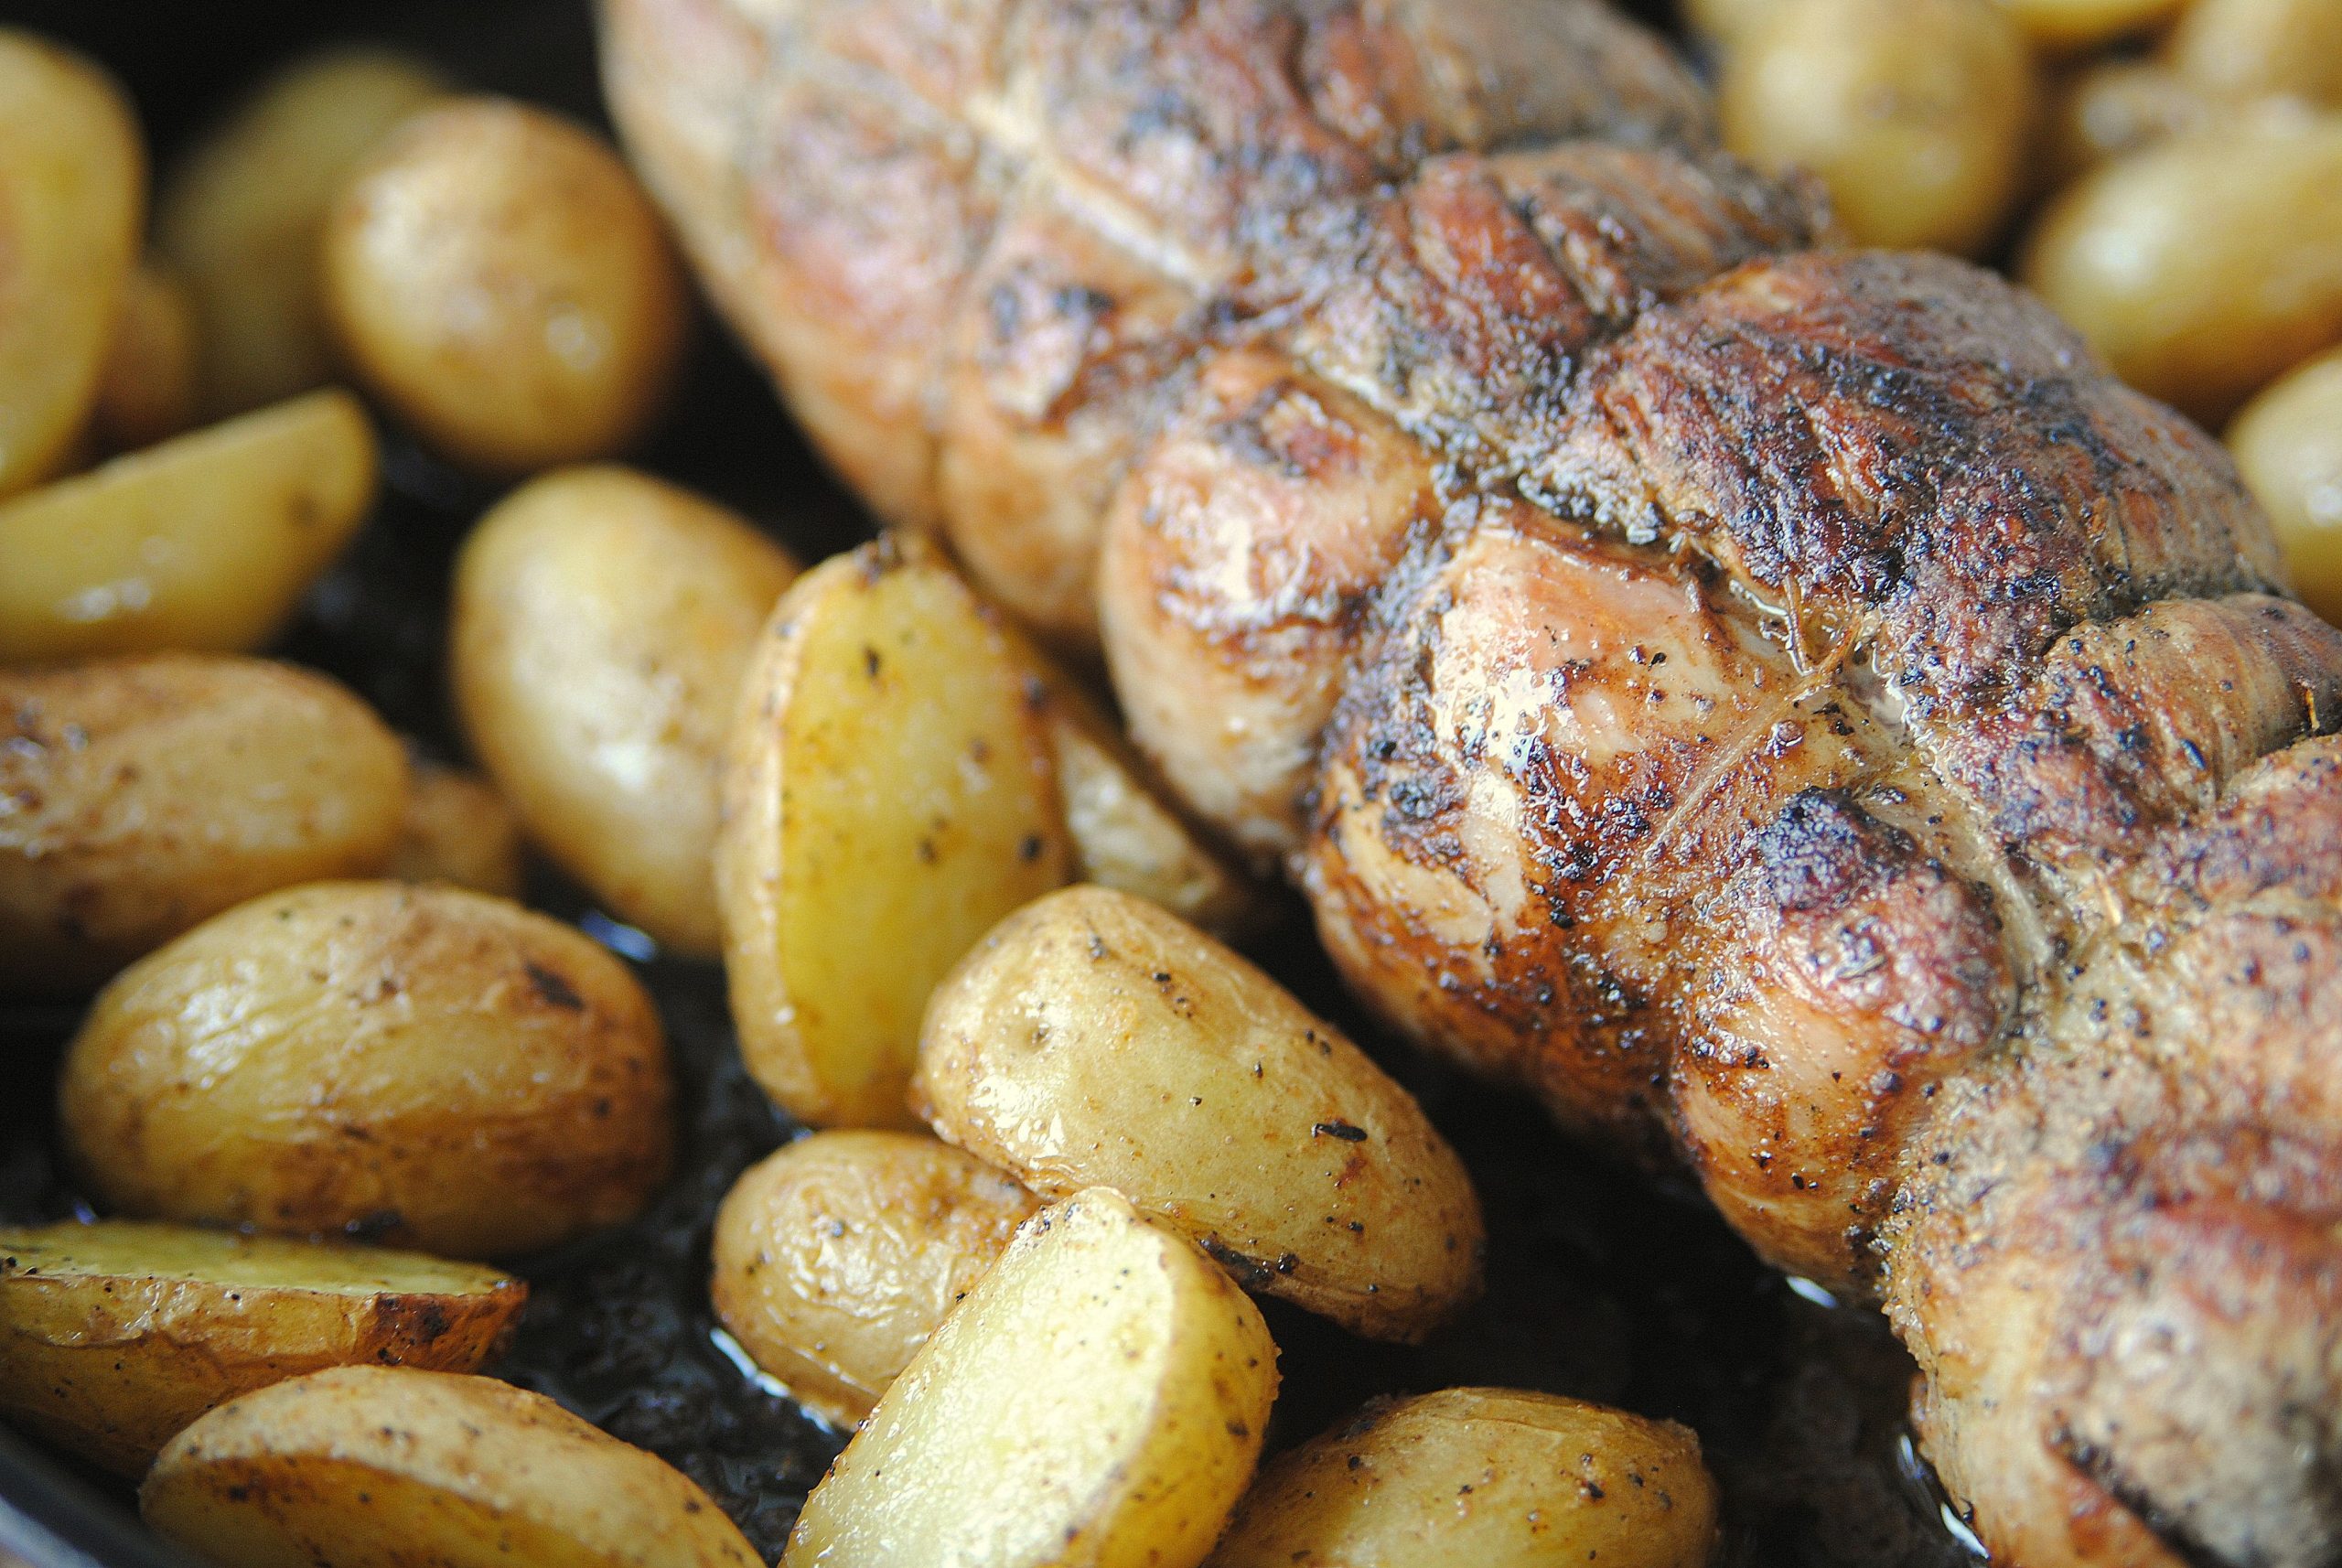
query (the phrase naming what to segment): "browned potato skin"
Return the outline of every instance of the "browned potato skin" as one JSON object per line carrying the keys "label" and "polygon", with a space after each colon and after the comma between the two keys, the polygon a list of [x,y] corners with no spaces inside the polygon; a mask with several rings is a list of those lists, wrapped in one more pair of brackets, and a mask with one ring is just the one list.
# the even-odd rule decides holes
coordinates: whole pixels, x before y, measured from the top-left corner
{"label": "browned potato skin", "polygon": [[412,768],[411,787],[391,875],[407,882],[445,882],[492,896],[518,900],[522,891],[524,870],[519,823],[510,808],[489,783],[464,771],[420,759]]}
{"label": "browned potato skin", "polygon": [[927,1015],[911,1099],[940,1137],[1007,1171],[1047,1199],[1092,1186],[1116,1187],[1144,1210],[1193,1238],[1250,1288],[1293,1301],[1370,1337],[1417,1340],[1478,1292],[1484,1223],[1467,1172],[1413,1099],[1352,1044],[1244,959],[1149,902],[1100,886],[1076,886],[1036,900],[1001,923],[936,991]]}
{"label": "browned potato skin", "polygon": [[118,1220],[0,1231],[0,1413],[118,1475],[140,1476],[174,1435],[208,1411],[251,1390],[332,1366],[372,1363],[469,1373],[491,1359],[510,1337],[528,1293],[525,1283],[490,1270],[375,1248],[242,1236],[185,1227]]}
{"label": "browned potato skin", "polygon": [[1501,1389],[1459,1388],[1404,1400],[1376,1402],[1348,1422],[1267,1466],[1205,1568],[1438,1568],[1453,1563],[1480,1568],[1558,1568],[1597,1562],[1608,1568],[1701,1568],[1715,1544],[1717,1498],[1693,1434],[1681,1427],[1557,1396]]}
{"label": "browned potato skin", "polygon": [[508,475],[608,456],[626,448],[659,410],[682,348],[689,305],[679,261],[650,202],[618,156],[599,138],[550,113],[508,101],[475,97],[424,112],[404,123],[365,161],[328,215],[322,252],[325,309],[337,343],[368,386],[447,457],[485,473]]}
{"label": "browned potato skin", "polygon": [[1039,1200],[1004,1174],[929,1136],[883,1131],[844,1130],[814,1133],[785,1146],[742,1175],[716,1214],[711,1294],[719,1318],[761,1369],[784,1383],[800,1402],[834,1426],[849,1429],[862,1420],[948,1313],[1001,1253],[1020,1223],[1039,1207]]}
{"label": "browned potato skin", "polygon": [[2040,217],[2020,260],[2019,275],[2082,333],[2126,382],[2215,427],[2267,381],[2342,338],[2342,115],[2262,112],[2161,142],[2105,165],[2061,195]]}
{"label": "browned potato skin", "polygon": [[2269,514],[2296,589],[2303,600],[2328,621],[2342,626],[2342,349],[2335,349],[2299,367],[2261,392],[2240,413],[2226,436],[2246,484]]}
{"label": "browned potato skin", "polygon": [[38,671],[0,670],[0,800],[12,808],[0,816],[0,994],[70,994],[90,990],[124,965],[221,910],[270,889],[320,878],[371,875],[387,866],[395,850],[408,787],[405,757],[397,740],[354,695],[322,677],[259,659],[168,654]]}
{"label": "browned potato skin", "polygon": [[2342,109],[2342,5],[2333,0],[2191,0],[2166,38],[2162,53],[2177,73],[2204,91],[2238,99],[2276,96],[2299,98],[2314,105]]}
{"label": "browned potato skin", "polygon": [[1727,56],[1718,88],[1718,111],[1727,147],[1764,167],[1807,167],[1828,188],[1835,215],[1852,239],[1862,244],[1980,253],[1997,236],[2020,193],[2037,95],[2034,68],[2021,34],[1993,0],[1783,0],[1753,22]]}
{"label": "browned potato skin", "polygon": [[107,355],[102,368],[92,421],[92,435],[102,447],[116,452],[138,449],[186,430],[196,417],[199,350],[194,317],[188,291],[175,276],[148,263],[135,269],[126,282]]}
{"label": "browned potato skin", "polygon": [[662,1032],[650,999],[626,966],[579,932],[512,904],[446,886],[319,883],[257,898],[209,922],[124,972],[103,993],[68,1051],[59,1086],[60,1128],[71,1161],[100,1199],[121,1213],[315,1233],[353,1229],[451,1257],[525,1253],[632,1216],[664,1179],[671,1158],[671,1086]]}
{"label": "browned potato skin", "polygon": [[677,952],[712,958],[722,944],[712,870],[725,753],[737,697],[761,625],[798,570],[787,552],[729,510],[630,468],[596,465],[548,474],[520,489],[488,514],[465,547],[456,575],[450,661],[457,704],[473,749],[537,843],[618,915]]}

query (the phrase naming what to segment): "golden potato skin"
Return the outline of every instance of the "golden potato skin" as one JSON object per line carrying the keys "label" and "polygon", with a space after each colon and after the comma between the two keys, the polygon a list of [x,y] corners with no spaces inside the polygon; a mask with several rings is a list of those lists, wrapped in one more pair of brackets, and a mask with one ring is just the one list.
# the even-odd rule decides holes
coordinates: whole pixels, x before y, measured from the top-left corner
{"label": "golden potato skin", "polygon": [[91,408],[126,283],[136,262],[145,203],[145,159],[134,115],[116,85],[90,61],[27,32],[0,27],[0,252],[7,270],[0,278],[0,497],[21,489],[53,473],[80,435]]}
{"label": "golden potato skin", "polygon": [[716,1214],[710,1292],[719,1318],[760,1368],[786,1385],[800,1402],[836,1427],[851,1428],[862,1420],[940,1322],[997,1258],[1020,1223],[1039,1207],[1039,1200],[1005,1175],[929,1136],[886,1131],[843,1130],[812,1133],[787,1145],[742,1175]]}
{"label": "golden potato skin", "polygon": [[375,499],[378,467],[373,428],[357,400],[339,390],[313,392],[136,452],[0,504],[0,555],[11,568],[0,580],[0,660],[27,662],[177,650],[242,653],[257,650],[276,636],[308,586],[353,537]]}
{"label": "golden potato skin", "polygon": [[2004,11],[1988,0],[1782,0],[1753,20],[1726,57],[1718,87],[1718,112],[1726,146],[1765,168],[1802,166],[1819,177],[1845,231],[1860,244],[1980,253],[2000,231],[2023,185],[2023,160],[2036,110],[2034,70],[2023,38]]}
{"label": "golden potato skin", "polygon": [[2201,127],[2229,114],[2232,109],[2160,61],[2119,58],[2096,62],[2074,73],[2061,86],[2047,128],[2044,188],[2056,189],[2109,160],[2174,134]]}
{"label": "golden potato skin", "polygon": [[738,693],[764,620],[797,571],[788,553],[735,514],[686,491],[626,467],[596,465],[547,474],[514,492],[481,520],[457,565],[451,641],[452,683],[470,746],[540,845],[621,918],[680,953],[710,958],[721,946],[712,866],[724,756]]}
{"label": "golden potato skin", "polygon": [[331,1366],[369,1363],[470,1372],[499,1353],[516,1324],[528,1287],[490,1269],[387,1250],[123,1220],[0,1230],[0,1414],[120,1475],[142,1475],[168,1440],[206,1412],[245,1391]]}
{"label": "golden potato skin", "polygon": [[187,288],[172,274],[141,263],[127,279],[102,371],[91,421],[91,435],[104,448],[116,452],[139,449],[179,433],[194,422],[198,398],[199,349],[192,306]]}
{"label": "golden potato skin", "polygon": [[914,536],[889,535],[807,572],[776,606],[742,693],[728,758],[715,866],[733,1015],[749,1072],[793,1117],[810,1125],[915,1126],[905,1099],[929,993],[982,935],[1018,905],[1066,882],[1073,856],[1058,791],[1045,714],[1003,618],[974,596],[933,546]]}
{"label": "golden potato skin", "polygon": [[1252,1474],[1276,1386],[1275,1348],[1255,1305],[1189,1241],[1148,1221],[1116,1192],[1086,1190],[1036,1215],[898,1378],[807,1502],[782,1560],[785,1568],[894,1568],[911,1563],[980,1563],[989,1568],[1197,1568]]}
{"label": "golden potato skin", "polygon": [[124,1215],[242,1224],[295,1233],[353,1230],[453,1257],[525,1253],[633,1215],[667,1176],[671,1143],[670,1073],[658,1015],[626,966],[579,932],[515,905],[444,885],[315,883],[263,897],[218,917],[126,972],[103,992],[67,1053],[59,1090],[62,1135],[71,1162],[102,1201]]}
{"label": "golden potato skin", "polygon": [[2327,621],[2342,626],[2342,349],[2335,349],[2302,365],[2266,389],[2240,413],[2226,436],[2246,484],[2269,514],[2299,596]]}
{"label": "golden potato skin", "polygon": [[1462,1388],[1369,1405],[1356,1419],[1271,1462],[1249,1494],[1208,1568],[1561,1568],[1597,1563],[1607,1568],[1702,1568],[1715,1545],[1717,1498],[1693,1435],[1680,1426],[1549,1394],[1499,1389]]}
{"label": "golden potato skin", "polygon": [[2239,100],[2273,96],[2299,98],[2313,105],[2342,110],[2342,5],[2333,0],[2190,0],[2165,41],[2163,55],[2180,75],[2204,91]]}
{"label": "golden potato skin", "polygon": [[2105,165],[2069,188],[2046,209],[2025,246],[2019,275],[2082,333],[2126,382],[2216,426],[2261,385],[2342,337],[2342,116],[2260,113],[2163,141]]}
{"label": "golden potato skin", "polygon": [[437,763],[417,760],[412,765],[410,791],[390,875],[407,882],[445,882],[503,898],[520,898],[525,873],[519,824],[510,808],[489,784],[467,773]]}
{"label": "golden potato skin", "polygon": [[656,1456],[607,1435],[546,1398],[490,1379],[408,1369],[349,1367],[319,1372],[245,1395],[197,1422],[167,1447],[140,1488],[140,1509],[154,1530],[225,1568],[510,1568],[518,1563],[567,1568],[760,1568],[755,1551],[700,1487]]}
{"label": "golden potato skin", "polygon": [[44,671],[0,670],[0,995],[77,994],[220,910],[272,889],[310,880],[379,873],[393,855],[407,789],[405,757],[397,740],[354,695],[323,677],[261,660],[170,654]]}
{"label": "golden potato skin", "polygon": [[1240,956],[1144,899],[1080,885],[1037,900],[1004,921],[937,990],[926,1017],[912,1100],[940,1135],[1052,1198],[1088,1186],[1111,1187],[1197,1241],[1252,1288],[1295,1302],[1375,1338],[1418,1339],[1478,1291],[1485,1233],[1477,1197],[1462,1163],[1408,1094],[1344,1037]]}
{"label": "golden potato skin", "polygon": [[2088,48],[2155,27],[2193,0],[1997,0],[2034,44],[2051,53],[2067,54]]}
{"label": "golden potato skin", "polygon": [[233,414],[294,395],[331,380],[333,367],[319,297],[317,252],[327,209],[360,158],[396,124],[447,92],[447,85],[425,61],[377,47],[334,48],[295,61],[272,76],[173,170],[157,199],[156,246],[188,287],[201,346],[200,403],[212,418]]}
{"label": "golden potato skin", "polygon": [[656,413],[679,360],[689,305],[679,261],[650,203],[614,150],[590,133],[548,112],[504,100],[471,97],[414,115],[368,157],[328,211],[322,253],[326,313],[336,341],[367,385],[442,454],[467,468],[506,475],[614,455],[628,445]]}

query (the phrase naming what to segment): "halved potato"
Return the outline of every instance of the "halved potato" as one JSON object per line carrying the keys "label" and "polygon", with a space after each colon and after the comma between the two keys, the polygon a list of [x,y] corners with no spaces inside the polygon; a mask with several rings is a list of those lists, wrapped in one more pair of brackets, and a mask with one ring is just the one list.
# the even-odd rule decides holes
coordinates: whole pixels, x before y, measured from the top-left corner
{"label": "halved potato", "polygon": [[458,769],[418,760],[412,768],[411,786],[391,875],[408,882],[444,882],[506,898],[520,898],[523,881],[523,860],[518,820],[500,795],[484,780]]}
{"label": "halved potato", "polygon": [[1092,1189],[1037,1214],[897,1380],[806,1504],[783,1561],[801,1568],[898,1568],[905,1563],[981,1563],[985,1568],[1193,1568],[1205,1557],[1252,1475],[1276,1388],[1275,1349],[1256,1308],[1188,1241],[1149,1222],[1117,1194]]}
{"label": "halved potato", "polygon": [[351,1367],[315,1373],[242,1396],[195,1423],[167,1448],[140,1488],[141,1512],[156,1530],[226,1568],[499,1568],[528,1563],[578,1568],[760,1568],[756,1552],[700,1487],[654,1455],[606,1434],[544,1397],[486,1378],[403,1369]]}
{"label": "halved potato", "polygon": [[[136,260],[145,197],[145,155],[134,114],[116,85],[91,62],[29,33],[0,27],[0,497],[47,477],[79,437],[92,406],[126,281]],[[0,560],[11,560],[15,551],[0,541]]]}
{"label": "halved potato", "polygon": [[841,1130],[812,1134],[789,1144],[742,1175],[718,1210],[714,1234],[711,1293],[717,1316],[761,1369],[786,1385],[798,1401],[836,1426],[850,1427],[861,1421],[940,1323],[996,1259],[1039,1200],[1007,1176],[929,1136],[885,1131]]}
{"label": "halved potato", "polygon": [[303,591],[344,547],[367,512],[376,490],[376,449],[371,427],[356,399],[324,391],[193,433],[0,504],[0,660],[24,662],[160,650],[251,651],[269,640],[293,611]]}
{"label": "halved potato", "polygon": [[1009,1172],[1046,1198],[1093,1185],[1111,1187],[1198,1242],[1252,1288],[1284,1298],[1374,1337],[1416,1339],[1477,1292],[1485,1230],[1466,1170],[1411,1096],[1339,1034],[1247,961],[1147,901],[1086,885],[1045,897],[1002,923],[937,991],[928,1014],[912,1098],[942,1138]]}
{"label": "halved potato", "polygon": [[518,1320],[527,1286],[496,1271],[403,1251],[239,1234],[185,1226],[113,1220],[0,1230],[0,1413],[121,1475],[141,1475],[170,1438],[206,1412],[250,1390],[328,1367],[370,1362],[472,1372],[496,1354]]}
{"label": "halved potato", "polygon": [[811,1125],[908,1125],[904,1096],[929,991],[979,938],[1011,909],[1066,880],[1072,862],[1047,733],[1011,651],[1010,633],[928,543],[891,536],[825,563],[797,580],[775,608],[744,685],[727,768],[715,869],[734,1014],[749,1071],[794,1117]]}
{"label": "halved potato", "polygon": [[1680,1426],[1552,1395],[1497,1389],[1464,1388],[1369,1406],[1358,1418],[1281,1457],[1264,1470],[1210,1561],[1211,1568],[1439,1568],[1467,1563],[1477,1568],[1697,1568],[1708,1561],[1716,1539],[1716,1493],[1693,1435]]}
{"label": "halved potato", "polygon": [[174,275],[142,263],[127,280],[102,369],[91,423],[91,435],[103,451],[121,452],[146,447],[185,431],[196,416],[199,348],[188,292]]}

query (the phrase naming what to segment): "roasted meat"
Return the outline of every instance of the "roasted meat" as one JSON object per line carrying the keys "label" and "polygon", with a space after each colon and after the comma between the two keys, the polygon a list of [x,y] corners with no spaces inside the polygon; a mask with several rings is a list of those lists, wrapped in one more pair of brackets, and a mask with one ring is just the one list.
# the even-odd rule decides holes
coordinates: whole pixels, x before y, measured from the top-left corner
{"label": "roasted meat", "polygon": [[2041,306],[1984,272],[1938,257],[1833,250],[1816,200],[1715,152],[1699,91],[1653,40],[1580,0],[606,0],[607,70],[618,118],[718,297],[841,471],[892,521],[940,527],[992,591],[1070,644],[1098,634],[1133,732],[1195,811],[1305,889],[1328,947],[1360,995],[1406,1036],[1529,1086],[1569,1126],[1642,1158],[1687,1162],[1730,1221],[1780,1266],[1883,1304],[1923,1369],[1914,1410],[1928,1453],[1999,1561],[2309,1568],[2342,1548],[2342,636],[2288,598],[2270,532],[2212,440],[2120,383]]}

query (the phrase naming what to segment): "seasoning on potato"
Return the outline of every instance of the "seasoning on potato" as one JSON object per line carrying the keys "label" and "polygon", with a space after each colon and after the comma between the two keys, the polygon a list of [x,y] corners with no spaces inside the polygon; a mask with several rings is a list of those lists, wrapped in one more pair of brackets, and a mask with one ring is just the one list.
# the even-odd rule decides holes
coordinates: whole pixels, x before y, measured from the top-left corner
{"label": "seasoning on potato", "polygon": [[277,72],[192,152],[165,182],[157,204],[156,245],[188,288],[198,329],[201,408],[213,418],[233,414],[288,397],[330,381],[333,368],[319,295],[317,252],[327,208],[359,160],[395,124],[449,91],[427,63],[391,49],[362,48],[328,50],[296,61]]}
{"label": "seasoning on potato", "polygon": [[1053,746],[1004,624],[922,540],[891,535],[808,571],[777,605],[743,691],[726,770],[717,882],[735,1022],[749,1072],[796,1119],[811,1125],[913,1125],[905,1097],[929,991],[983,934],[1014,908],[1068,879],[1072,854],[1054,775]]}
{"label": "seasoning on potato", "polygon": [[492,475],[510,475],[618,454],[656,414],[681,354],[689,306],[680,263],[653,207],[618,156],[596,135],[549,112],[505,100],[471,97],[424,112],[405,123],[367,158],[328,211],[322,255],[326,313],[337,344],[366,385],[450,461]]}
{"label": "seasoning on potato", "polygon": [[1196,1568],[1209,1552],[1253,1471],[1276,1386],[1275,1348],[1256,1307],[1188,1241],[1151,1223],[1116,1193],[1086,1190],[1035,1216],[892,1386],[805,1505],[783,1561],[799,1568],[894,1568],[912,1563],[980,1562],[989,1568]]}
{"label": "seasoning on potato", "polygon": [[721,946],[712,865],[725,746],[742,681],[766,618],[797,571],[788,553],[742,519],[688,492],[628,468],[598,465],[546,475],[517,490],[485,517],[465,547],[456,573],[450,657],[456,701],[473,749],[540,845],[618,916],[679,952],[712,957]]}
{"label": "seasoning on potato", "polygon": [[0,503],[0,555],[10,568],[0,575],[0,661],[37,661],[164,650],[251,651],[268,642],[290,618],[303,593],[350,541],[372,504],[378,474],[372,426],[355,399],[336,390],[311,393],[175,439]]}
{"label": "seasoning on potato", "polygon": [[1684,1428],[1557,1396],[1501,1389],[1463,1388],[1370,1405],[1358,1417],[1267,1466],[1209,1562],[1209,1568],[1315,1568],[1371,1563],[1377,1568],[1702,1568],[1715,1546],[1717,1498],[1694,1436]]}
{"label": "seasoning on potato", "polygon": [[493,1270],[407,1252],[129,1220],[0,1230],[0,1414],[121,1475],[142,1475],[166,1443],[207,1411],[256,1388],[329,1367],[372,1362],[468,1373],[496,1355],[518,1321],[527,1286]]}
{"label": "seasoning on potato", "polygon": [[1409,1094],[1348,1040],[1241,957],[1146,901],[1097,886],[1074,886],[1036,901],[1001,924],[937,990],[926,1018],[912,1098],[942,1138],[1009,1172],[1046,1198],[1090,1186],[1111,1187],[1198,1242],[1250,1287],[1284,1298],[1377,1338],[1418,1339],[1477,1292],[1485,1232],[1477,1197],[1463,1165]]}
{"label": "seasoning on potato", "polygon": [[114,83],[89,60],[32,34],[0,27],[0,255],[6,270],[0,277],[0,497],[48,478],[81,434],[94,402],[125,286],[136,260],[145,201],[145,156],[135,117]]}
{"label": "seasoning on potato", "polygon": [[407,789],[406,763],[400,743],[357,698],[328,680],[283,665],[240,658],[163,654],[42,671],[0,669],[0,994],[76,994],[215,913],[270,889],[321,878],[377,874],[396,850]]}
{"label": "seasoning on potato", "polygon": [[941,1321],[998,1257],[1015,1230],[1040,1202],[1009,1176],[929,1136],[883,1131],[843,1130],[813,1134],[791,1143],[742,1175],[716,1214],[711,1292],[717,1316],[760,1369],[783,1383],[799,1402],[835,1426],[850,1428],[863,1419]]}
{"label": "seasoning on potato", "polygon": [[2022,37],[1994,0],[1781,0],[1754,20],[1726,56],[1718,87],[1718,111],[1726,145],[1760,166],[1808,168],[1826,186],[1836,219],[1860,244],[1980,253],[2001,231],[2025,182],[2024,158],[2036,107],[2034,68]]}
{"label": "seasoning on potato", "polygon": [[521,897],[524,872],[519,823],[502,797],[483,780],[445,765],[418,760],[412,766],[410,791],[390,875],[407,882],[445,882],[503,898]]}
{"label": "seasoning on potato", "polygon": [[2019,275],[2083,334],[2125,381],[2207,424],[2218,424],[2261,385],[2342,338],[2342,116],[2263,113],[2173,137],[2101,166],[2047,206],[2024,248]]}
{"label": "seasoning on potato", "polygon": [[198,399],[199,348],[188,290],[173,276],[150,265],[140,265],[127,279],[102,370],[91,422],[91,435],[103,449],[116,453],[142,448],[180,433],[194,422]]}
{"label": "seasoning on potato", "polygon": [[667,1176],[672,1139],[669,1068],[658,1014],[628,969],[581,933],[513,904],[450,886],[350,882],[317,884],[268,895],[219,916],[124,972],[102,993],[67,1051],[59,1085],[60,1133],[76,1171],[104,1203],[127,1216],[245,1224],[295,1233],[351,1231],[457,1257],[517,1255],[636,1214]]}
{"label": "seasoning on potato", "polygon": [[760,1568],[756,1552],[700,1487],[655,1455],[606,1434],[544,1397],[488,1378],[404,1369],[349,1367],[288,1380],[234,1400],[194,1423],[167,1448],[140,1488],[140,1511],[156,1531],[223,1568],[508,1568],[516,1563],[673,1568]]}
{"label": "seasoning on potato", "polygon": [[2342,626],[2342,348],[2304,364],[2261,392],[2240,413],[2226,436],[2245,482],[2271,517],[2296,588],[2304,601],[2329,621]]}

